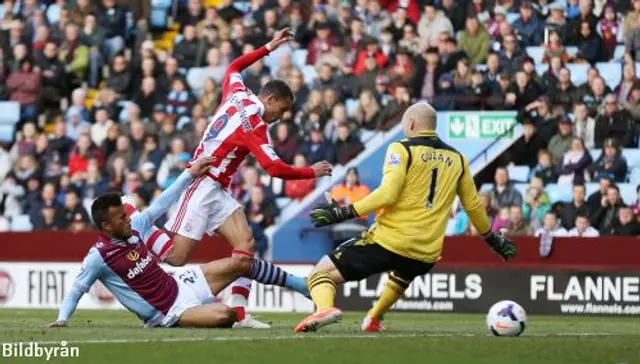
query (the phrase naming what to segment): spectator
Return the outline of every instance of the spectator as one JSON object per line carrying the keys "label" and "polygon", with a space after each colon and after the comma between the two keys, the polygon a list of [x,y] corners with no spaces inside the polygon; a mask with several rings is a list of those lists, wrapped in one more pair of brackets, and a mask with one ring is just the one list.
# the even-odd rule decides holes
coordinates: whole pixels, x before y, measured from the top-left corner
{"label": "spectator", "polygon": [[578,215],[575,220],[575,227],[568,231],[568,236],[573,237],[584,237],[588,238],[593,237],[599,237],[600,235],[598,231],[590,225],[590,222],[588,216],[582,215]]}
{"label": "spectator", "polygon": [[74,140],[73,140],[67,136],[67,128],[65,123],[61,118],[54,124],[54,134],[53,138],[49,142],[49,148],[51,151],[51,153],[58,155],[62,164],[66,165],[69,159],[71,151],[74,146]]}
{"label": "spectator", "polygon": [[533,235],[533,231],[530,225],[529,226],[523,217],[522,207],[517,205],[509,207],[509,216],[510,218],[509,223],[509,227],[506,234],[510,236],[529,236]]}
{"label": "spectator", "polygon": [[7,86],[10,96],[10,100],[20,103],[20,115],[21,119],[34,120],[37,115],[36,103],[41,86],[40,75],[32,69],[32,65],[31,61],[27,59],[23,59],[20,63],[20,69],[12,72],[7,81]]}
{"label": "spectator", "polygon": [[[439,57],[437,48],[432,47],[427,49],[425,53],[423,53],[423,59],[418,62],[417,61],[418,69],[416,77],[418,78],[417,82],[417,86],[414,90],[414,94],[416,94],[422,99],[426,100],[431,103],[435,97],[438,79],[442,73],[442,69],[440,65]],[[497,56],[492,57],[497,59]]]}
{"label": "spectator", "polygon": [[92,142],[96,145],[101,145],[106,138],[109,128],[114,125],[114,121],[110,120],[108,114],[106,110],[102,108],[96,110],[95,115],[95,123],[91,127],[91,138]]}
{"label": "spectator", "polygon": [[[396,61],[389,68],[389,76],[393,83],[405,83],[412,86],[415,82],[416,72],[416,67],[411,54],[409,50],[400,47],[396,55]],[[412,91],[415,87],[410,87]]]}
{"label": "spectator", "polygon": [[59,230],[65,230],[65,222],[62,216],[62,212],[61,208],[56,205],[49,203],[45,203],[42,207],[37,214],[33,215],[31,222],[34,230],[50,230],[54,231]]}
{"label": "spectator", "polygon": [[499,232],[503,230],[508,230],[510,226],[510,207],[501,207],[497,216],[493,220],[491,228],[493,232]]}
{"label": "spectator", "polygon": [[0,181],[0,217],[11,218],[21,215],[23,211],[21,203],[26,191],[25,187],[21,186],[12,175],[10,175]]}
{"label": "spectator", "polygon": [[378,121],[377,130],[381,130],[388,131],[400,122],[405,110],[410,106],[411,98],[409,89],[406,84],[400,84],[396,86],[393,98],[390,100],[380,114]]}
{"label": "spectator", "polygon": [[91,126],[87,121],[82,119],[82,113],[75,108],[70,108],[67,113],[66,119],[67,125],[67,136],[73,140],[77,140],[82,133],[87,130],[90,130]]}
{"label": "spectator", "polygon": [[250,199],[245,205],[245,211],[250,222],[257,225],[261,228],[264,229],[274,224],[276,218],[279,213],[279,209],[275,203],[274,199],[265,199],[265,192],[262,186],[254,186],[250,192]]}
{"label": "spectator", "polygon": [[185,144],[183,140],[179,138],[174,138],[171,142],[171,148],[169,152],[165,155],[158,171],[157,180],[158,186],[165,186],[169,177],[170,171],[176,167],[179,159],[185,154],[190,158],[189,154],[185,152]]}
{"label": "spectator", "polygon": [[[446,16],[452,23],[454,34],[464,29],[465,25],[465,15],[466,11],[465,6],[457,1],[453,0],[443,0],[441,3],[442,10]],[[494,7],[494,14],[496,13]]]}
{"label": "spectator", "polygon": [[522,196],[519,191],[509,184],[509,176],[506,168],[502,167],[498,167],[495,172],[495,179],[494,186],[491,192],[491,198],[494,208],[506,207],[516,205],[522,205]]}
{"label": "spectator", "polygon": [[606,190],[606,195],[601,200],[598,207],[596,208],[591,216],[591,223],[600,232],[604,235],[609,235],[613,227],[620,223],[618,220],[618,215],[619,211],[624,205],[620,197],[619,188],[615,185],[611,185]]}
{"label": "spectator", "polygon": [[377,119],[380,112],[380,107],[374,96],[372,92],[368,90],[364,90],[360,95],[359,99],[359,103],[355,111],[355,115],[356,123],[362,128],[366,130],[374,130],[377,126]]}
{"label": "spectator", "polygon": [[387,63],[388,58],[379,48],[378,42],[373,39],[368,39],[365,44],[365,48],[357,53],[357,56],[353,71],[355,75],[359,75],[367,70],[372,70],[372,67],[367,67],[365,64],[368,58],[374,58],[377,68],[384,68]]}
{"label": "spectator", "polygon": [[599,180],[599,186],[598,191],[595,192],[588,197],[587,203],[590,207],[592,212],[600,206],[602,200],[606,195],[608,187],[612,185],[612,181],[605,177]]}
{"label": "spectator", "polygon": [[574,136],[580,138],[584,141],[585,148],[590,149],[595,148],[595,129],[596,123],[594,119],[589,116],[587,107],[583,102],[579,101],[574,104],[574,126],[573,128]]}
{"label": "spectator", "polygon": [[166,114],[175,115],[179,117],[187,115],[196,102],[193,96],[186,87],[184,80],[180,78],[173,79],[171,90],[167,96],[166,102]]}
{"label": "spectator", "polygon": [[195,27],[197,24],[205,18],[205,10],[202,4],[201,0],[188,0],[187,3],[187,7],[185,12],[180,16],[179,21],[181,25],[181,32],[185,30],[189,26]]}
{"label": "spectator", "polygon": [[635,68],[635,64],[625,64],[623,67],[623,78],[613,92],[617,100],[621,102],[631,101],[632,92],[631,92],[637,80],[636,75]]}
{"label": "spectator", "polygon": [[582,91],[583,94],[582,99],[589,109],[589,114],[594,118],[598,112],[598,108],[604,103],[606,95],[610,93],[610,91],[606,85],[604,79],[599,76],[594,76],[591,81],[587,83],[587,89]]}
{"label": "spectator", "polygon": [[563,67],[559,71],[558,76],[558,80],[555,84],[548,86],[548,93],[553,105],[557,105],[562,106],[565,112],[569,111],[575,102],[579,101],[577,89],[571,80],[571,75],[569,70]]}
{"label": "spectator", "polygon": [[512,109],[519,110],[524,108],[529,105],[542,95],[542,91],[539,86],[535,81],[530,80],[525,71],[518,71],[515,75],[515,82],[508,88],[506,96],[506,103],[511,106]]}
{"label": "spectator", "polygon": [[454,29],[452,24],[443,11],[437,9],[432,1],[427,1],[422,15],[418,24],[418,32],[421,38],[427,42],[430,46],[435,46],[437,38],[441,33],[447,33],[452,36],[454,32]]}
{"label": "spectator", "polygon": [[548,43],[544,45],[544,49],[545,49],[542,61],[544,63],[551,63],[552,58],[557,58],[563,64],[571,60],[571,56],[567,52],[560,34],[558,30],[551,30],[548,34],[549,39]]}
{"label": "spectator", "polygon": [[517,43],[517,39],[515,35],[509,34],[503,38],[502,48],[499,53],[500,57],[500,66],[502,70],[511,76],[514,75],[525,56],[524,52],[520,49]]}
{"label": "spectator", "polygon": [[301,110],[304,104],[306,103],[310,93],[309,87],[305,84],[303,74],[299,70],[295,69],[291,72],[289,79],[289,84],[294,94],[294,102],[292,107],[292,111],[294,114]]}
{"label": "spectator", "polygon": [[70,19],[72,23],[78,26],[82,26],[84,21],[87,16],[96,12],[96,10],[90,0],[77,0],[75,6],[71,9],[69,13]]}
{"label": "spectator", "polygon": [[522,208],[524,219],[530,222],[530,224],[534,230],[543,225],[543,221],[547,212],[551,210],[551,205],[547,200],[543,198],[543,191],[536,186],[530,186],[527,190],[527,196]]}
{"label": "spectator", "polygon": [[622,146],[631,146],[634,134],[634,124],[629,114],[626,110],[619,108],[615,96],[610,94],[605,99],[605,104],[603,109],[598,115],[596,119],[595,134],[595,146],[602,149],[605,139],[610,138],[615,138],[620,141]]}
{"label": "spectator", "polygon": [[548,148],[551,154],[552,158],[552,163],[555,165],[562,163],[564,156],[569,150],[574,139],[572,129],[572,121],[565,116],[559,120],[558,125],[558,133],[553,136],[549,142]]}
{"label": "spectator", "polygon": [[84,222],[88,224],[90,220],[87,212],[82,205],[78,192],[72,188],[67,191],[65,195],[64,202],[64,206],[62,211],[64,222],[64,226],[70,228],[73,223]]}
{"label": "spectator", "polygon": [[[352,167],[347,170],[344,181],[340,184],[332,188],[330,192],[331,198],[336,201],[339,205],[344,206],[360,201],[370,193],[370,189],[365,185],[360,182],[359,172],[356,167]],[[368,216],[360,216],[357,220],[362,223],[368,221]]]}
{"label": "spectator", "polygon": [[561,165],[559,165],[557,169],[558,179],[558,184],[563,184],[580,185],[585,183],[585,174],[587,169],[592,162],[591,156],[588,150],[586,150],[582,139],[578,137],[573,137],[571,144],[571,149],[565,153]]}
{"label": "spectator", "polygon": [[522,47],[537,46],[541,45],[543,40],[543,23],[538,18],[533,9],[533,4],[528,0],[523,0],[520,6],[520,17],[513,24],[513,28],[520,38],[520,44]]}
{"label": "spectator", "polygon": [[565,237],[569,235],[566,229],[559,225],[557,217],[555,213],[551,212],[547,212],[544,216],[543,226],[537,229],[536,230],[534,236],[537,237],[546,237],[544,236],[553,237]]}
{"label": "spectator", "polygon": [[81,194],[85,200],[91,201],[101,195],[107,192],[108,188],[107,182],[101,173],[96,159],[92,159],[89,163],[87,170],[87,174],[81,187]]}
{"label": "spectator", "polygon": [[104,63],[101,51],[104,41],[104,32],[101,28],[97,26],[97,22],[96,15],[90,14],[84,18],[84,25],[80,33],[81,42],[89,48],[89,70],[88,85],[92,88],[96,88],[101,78],[101,68]]}
{"label": "spectator", "polygon": [[614,55],[615,49],[619,43],[623,41],[621,25],[618,19],[618,16],[614,7],[610,3],[604,7],[602,19],[601,18],[597,25],[597,31],[602,39],[603,51],[603,55],[602,59],[608,61],[612,59]]}
{"label": "spectator", "polygon": [[610,231],[611,235],[624,236],[636,236],[640,235],[640,224],[634,217],[633,212],[631,208],[626,206],[622,206],[618,212],[618,219],[614,223]]}
{"label": "spectator", "polygon": [[37,197],[32,202],[29,206],[29,210],[27,212],[31,218],[32,224],[36,221],[41,210],[45,205],[51,205],[59,208],[56,198],[57,193],[55,184],[51,182],[48,182],[43,185],[41,190],[34,190],[28,187],[28,191],[34,191]]}
{"label": "spectator", "polygon": [[627,110],[635,122],[635,126],[636,134],[640,131],[639,123],[640,117],[640,81],[636,81],[633,86],[630,92],[629,97],[629,101],[623,103],[624,110]]}
{"label": "spectator", "polygon": [[81,113],[81,119],[87,121],[91,120],[91,115],[90,110],[86,108],[87,92],[82,88],[76,88],[71,94],[71,104],[67,110],[67,114],[71,110],[75,109]]}
{"label": "spectator", "polygon": [[89,65],[89,49],[80,41],[78,27],[76,24],[70,23],[65,27],[65,39],[60,48],[60,59],[65,66],[66,71],[71,77],[74,85],[80,85],[84,79]]}
{"label": "spectator", "polygon": [[139,167],[135,169],[141,169],[144,164],[150,162],[155,166],[156,170],[160,165],[165,154],[158,148],[159,145],[157,136],[152,134],[145,134],[144,137],[144,144],[137,159],[137,163],[133,164]]}
{"label": "spectator", "polygon": [[571,44],[578,44],[582,31],[582,23],[586,22],[590,29],[590,33],[595,33],[598,19],[593,13],[592,2],[591,0],[579,0],[579,14],[574,19],[573,17],[568,26],[570,39]]}
{"label": "spectator", "polygon": [[632,0],[631,2],[632,8],[627,12],[623,22],[622,37],[626,40],[630,35],[631,31],[640,26],[640,0]]}
{"label": "spectator", "polygon": [[318,127],[313,127],[311,131],[309,140],[302,144],[299,151],[306,157],[310,164],[313,164],[323,160],[326,160],[332,163],[336,160],[335,147],[331,142],[324,139],[324,134],[322,129]]}
{"label": "spectator", "polygon": [[[116,55],[113,59],[111,71],[110,75],[106,82],[105,86],[115,92],[118,97],[126,97],[130,91],[132,82],[132,75],[128,69],[128,65],[126,59],[123,55]],[[114,0],[104,0],[105,2]]]}
{"label": "spectator", "polygon": [[472,65],[482,64],[485,63],[489,50],[490,36],[483,25],[479,23],[475,15],[468,15],[466,21],[465,29],[459,39],[459,47],[469,56]]}
{"label": "spectator", "polygon": [[337,158],[336,163],[338,164],[345,165],[354,158],[362,151],[364,150],[364,146],[357,136],[352,133],[351,132],[347,124],[343,123],[338,126],[337,131],[337,139],[335,145],[336,154]]}
{"label": "spectator", "polygon": [[335,40],[332,34],[330,23],[322,22],[315,24],[315,37],[311,41],[308,47],[308,51],[306,63],[309,64],[315,64],[318,59],[324,54],[329,52],[332,44]]}
{"label": "spectator", "polygon": [[[302,180],[285,180],[284,192],[285,196],[293,200],[298,201],[302,201],[308,194],[312,192],[315,186],[315,179],[304,179]],[[308,164],[304,154],[298,153],[294,156],[293,163],[295,167],[306,167]]]}
{"label": "spectator", "polygon": [[116,0],[102,0],[102,8],[98,15],[98,25],[104,32],[104,50],[109,61],[125,47],[125,33],[127,28],[126,23],[126,12],[124,8],[116,4]]}
{"label": "spectator", "polygon": [[156,89],[156,80],[152,77],[146,77],[142,79],[141,89],[134,95],[133,101],[140,109],[140,116],[146,119],[150,117],[153,111],[153,107],[159,102],[161,101],[161,97],[159,93]]}
{"label": "spectator", "polygon": [[526,165],[532,168],[536,167],[538,152],[545,148],[545,143],[537,132],[536,127],[531,118],[525,117],[523,121],[523,134],[522,138],[518,139],[511,148],[510,153],[512,162],[517,165]]}
{"label": "spectator", "polygon": [[183,32],[184,36],[180,42],[176,44],[173,51],[173,55],[178,61],[179,67],[185,69],[195,68],[198,49],[198,41],[196,38],[196,29],[194,25],[186,25]]}
{"label": "spectator", "polygon": [[139,188],[143,189],[148,193],[153,193],[158,187],[156,180],[157,178],[156,172],[158,168],[153,162],[147,161],[141,165],[140,170],[141,183]]}
{"label": "spectator", "polygon": [[609,179],[615,182],[624,182],[626,178],[628,168],[627,163],[622,154],[622,150],[620,149],[616,140],[610,137],[605,143],[603,152],[596,162],[589,168],[590,171],[594,180],[599,180],[603,178]]}
{"label": "spectator", "polygon": [[602,52],[601,48],[602,40],[599,35],[595,33],[589,22],[585,21],[580,23],[580,33],[577,39],[578,52],[575,57],[574,62],[594,64],[602,59]]}
{"label": "spectator", "polygon": [[103,157],[100,151],[91,144],[90,137],[86,135],[80,135],[77,140],[76,145],[72,151],[69,159],[68,168],[68,175],[75,179],[80,177],[74,175],[78,172],[81,176],[85,175],[87,171],[89,160],[94,158],[98,160],[99,165],[102,165]]}
{"label": "spectator", "polygon": [[577,184],[573,186],[573,198],[571,202],[563,203],[559,214],[563,227],[569,230],[574,227],[577,216],[590,216],[592,211],[591,206],[585,202],[586,190],[584,185]]}
{"label": "spectator", "polygon": [[294,136],[290,132],[290,126],[284,123],[279,123],[276,127],[276,132],[275,139],[273,143],[274,149],[278,155],[285,163],[290,164],[292,163],[295,155],[298,148],[298,142]]}
{"label": "spectator", "polygon": [[187,75],[187,79],[189,86],[196,95],[201,95],[204,91],[206,81],[212,79],[217,84],[221,84],[224,73],[227,66],[222,62],[222,58],[220,50],[216,48],[211,48],[207,53],[207,67],[193,68],[189,69]]}

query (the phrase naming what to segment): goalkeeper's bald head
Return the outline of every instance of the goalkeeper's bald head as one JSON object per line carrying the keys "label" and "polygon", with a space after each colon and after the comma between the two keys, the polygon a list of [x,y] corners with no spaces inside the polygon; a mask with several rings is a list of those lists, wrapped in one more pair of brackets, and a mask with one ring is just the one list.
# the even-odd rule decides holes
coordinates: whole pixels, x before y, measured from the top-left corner
{"label": "goalkeeper's bald head", "polygon": [[402,120],[404,134],[408,137],[414,136],[421,132],[431,131],[435,131],[437,124],[437,112],[431,105],[425,102],[419,102],[410,106],[403,115]]}

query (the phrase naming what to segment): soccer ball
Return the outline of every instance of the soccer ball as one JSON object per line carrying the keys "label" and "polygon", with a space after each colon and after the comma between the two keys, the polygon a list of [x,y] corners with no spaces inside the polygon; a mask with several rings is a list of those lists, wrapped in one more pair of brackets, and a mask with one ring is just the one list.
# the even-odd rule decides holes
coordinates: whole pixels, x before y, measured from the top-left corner
{"label": "soccer ball", "polygon": [[487,315],[487,325],[490,331],[496,336],[520,336],[525,329],[527,319],[525,310],[520,305],[513,301],[506,300],[498,302],[491,307]]}

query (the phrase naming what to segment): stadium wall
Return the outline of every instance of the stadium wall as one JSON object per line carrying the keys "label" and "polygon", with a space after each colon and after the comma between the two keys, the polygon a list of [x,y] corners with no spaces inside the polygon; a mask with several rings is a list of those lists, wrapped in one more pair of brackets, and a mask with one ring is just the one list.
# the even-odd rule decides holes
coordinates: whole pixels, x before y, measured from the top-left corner
{"label": "stadium wall", "polygon": [[[640,261],[636,258],[640,253],[640,238],[617,237],[556,239],[551,257],[543,258],[538,255],[539,240],[535,238],[518,238],[519,255],[514,262],[502,263],[478,237],[449,237],[446,242],[443,259],[431,273],[417,278],[394,309],[406,311],[461,312],[485,312],[491,304],[501,299],[517,300],[532,314],[591,315],[640,315]],[[96,233],[38,232],[0,234],[0,241],[3,247],[0,253],[0,308],[57,308],[80,269],[82,259],[96,237]],[[312,312],[312,303],[300,295],[281,288],[256,285],[250,299],[250,310],[258,312]],[[365,311],[377,300],[386,279],[384,274],[356,282],[347,283],[338,290],[337,304],[346,310]],[[78,305],[82,309],[123,309],[100,283],[96,283]],[[222,239],[208,238],[197,249],[194,262],[208,261],[229,255],[230,248]],[[309,264],[285,264],[283,268],[295,274],[306,275],[313,266]],[[180,268],[163,266],[171,274]],[[224,291],[219,298],[223,301],[227,295]]]}

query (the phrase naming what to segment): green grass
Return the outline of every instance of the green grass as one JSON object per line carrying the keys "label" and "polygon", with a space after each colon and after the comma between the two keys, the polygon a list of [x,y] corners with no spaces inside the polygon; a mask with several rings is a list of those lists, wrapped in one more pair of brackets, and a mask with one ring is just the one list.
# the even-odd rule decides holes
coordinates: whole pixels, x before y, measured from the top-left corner
{"label": "green grass", "polygon": [[[296,335],[291,330],[303,316],[295,314],[278,314],[262,315],[262,319],[274,321],[272,330],[143,329],[135,317],[123,311],[78,311],[68,329],[44,329],[45,323],[55,319],[56,312],[49,310],[6,310],[0,310],[0,342],[34,341],[43,342],[68,341],[70,346],[79,346],[80,358],[51,358],[50,363],[135,363],[172,364],[208,363],[233,364],[239,363],[282,364],[348,363],[511,364],[572,364],[640,363],[640,318],[568,317],[530,316],[526,332],[520,338],[497,338],[486,334],[483,315],[392,313],[387,316],[386,323],[391,331],[381,334],[371,335],[358,332],[362,314],[348,313],[340,324],[328,327],[317,333]],[[3,358],[0,350],[0,363],[43,363],[43,359]]]}

